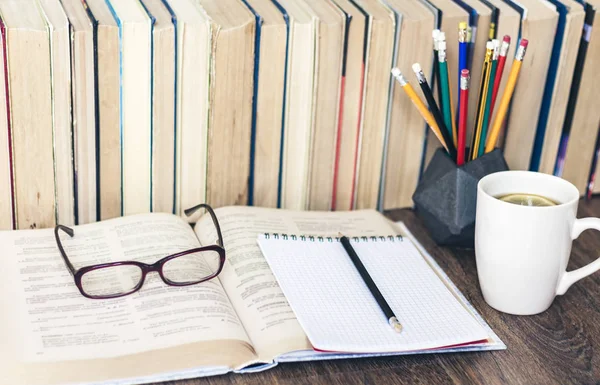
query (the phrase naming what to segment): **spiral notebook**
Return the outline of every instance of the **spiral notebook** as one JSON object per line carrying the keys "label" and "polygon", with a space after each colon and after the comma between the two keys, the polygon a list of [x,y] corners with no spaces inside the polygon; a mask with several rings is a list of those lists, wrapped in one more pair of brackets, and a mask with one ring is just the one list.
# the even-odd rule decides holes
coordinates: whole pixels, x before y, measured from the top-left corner
{"label": "spiral notebook", "polygon": [[412,352],[485,343],[489,334],[484,324],[474,316],[465,299],[454,288],[445,275],[440,275],[434,262],[425,258],[410,240],[401,236],[373,237],[353,237],[350,242],[375,283],[404,327],[402,333],[397,333],[390,328],[381,310],[345,251],[338,238],[288,235],[282,234],[266,234],[259,236],[258,243],[276,278],[315,350],[334,352],[373,353]]}

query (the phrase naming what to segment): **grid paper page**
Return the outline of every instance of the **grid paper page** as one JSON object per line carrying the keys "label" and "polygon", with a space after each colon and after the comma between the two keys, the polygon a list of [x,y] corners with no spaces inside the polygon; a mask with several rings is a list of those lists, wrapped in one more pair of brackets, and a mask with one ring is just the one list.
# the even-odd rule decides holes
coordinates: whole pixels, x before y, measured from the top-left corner
{"label": "grid paper page", "polygon": [[262,236],[258,240],[259,245],[285,295],[314,348],[318,350],[363,353],[413,351],[474,342],[487,339],[489,334],[460,303],[429,266],[412,243],[408,240],[350,241],[371,276],[404,328],[403,333],[397,333],[387,324],[387,320],[339,241],[317,240],[305,241]]}

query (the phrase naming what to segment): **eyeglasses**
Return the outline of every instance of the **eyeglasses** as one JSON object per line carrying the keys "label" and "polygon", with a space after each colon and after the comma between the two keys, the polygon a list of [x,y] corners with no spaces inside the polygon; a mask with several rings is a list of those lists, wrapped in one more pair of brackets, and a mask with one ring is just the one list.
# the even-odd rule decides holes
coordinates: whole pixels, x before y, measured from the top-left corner
{"label": "eyeglasses", "polygon": [[57,225],[54,230],[55,238],[60,252],[68,269],[74,277],[75,283],[82,295],[92,299],[107,299],[125,296],[140,290],[148,273],[157,272],[163,281],[169,286],[186,286],[198,284],[209,280],[217,276],[222,270],[226,257],[221,230],[216,216],[212,208],[206,204],[200,204],[184,211],[187,217],[191,216],[200,209],[204,208],[210,215],[215,226],[217,235],[217,245],[211,245],[192,249],[166,256],[153,264],[147,264],[135,261],[126,261],[106,263],[87,266],[76,270],[65,253],[58,231],[62,231],[74,238],[74,230],[66,226]]}

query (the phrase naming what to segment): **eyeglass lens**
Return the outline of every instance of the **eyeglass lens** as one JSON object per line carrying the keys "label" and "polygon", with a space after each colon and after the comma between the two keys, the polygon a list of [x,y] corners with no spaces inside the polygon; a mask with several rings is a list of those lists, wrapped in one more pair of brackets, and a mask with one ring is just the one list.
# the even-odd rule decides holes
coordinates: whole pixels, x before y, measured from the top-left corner
{"label": "eyeglass lens", "polygon": [[[129,293],[135,290],[141,283],[143,272],[139,266],[134,264],[122,264],[92,270],[83,274],[81,278],[82,290],[88,295],[94,297],[110,297]],[[214,277],[218,272],[221,265],[221,258],[218,252],[210,250],[205,250],[183,255],[166,261],[162,267],[162,274],[167,283],[182,285],[196,283]]]}

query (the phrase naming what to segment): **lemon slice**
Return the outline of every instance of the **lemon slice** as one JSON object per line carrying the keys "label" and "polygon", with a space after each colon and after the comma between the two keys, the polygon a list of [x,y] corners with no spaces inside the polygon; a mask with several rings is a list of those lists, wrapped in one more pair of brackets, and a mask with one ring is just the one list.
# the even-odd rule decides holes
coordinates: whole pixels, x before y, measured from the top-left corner
{"label": "lemon slice", "polygon": [[530,194],[509,194],[500,198],[499,199],[505,202],[525,206],[537,206],[535,207],[544,206],[553,206],[557,204],[549,199],[542,196]]}

